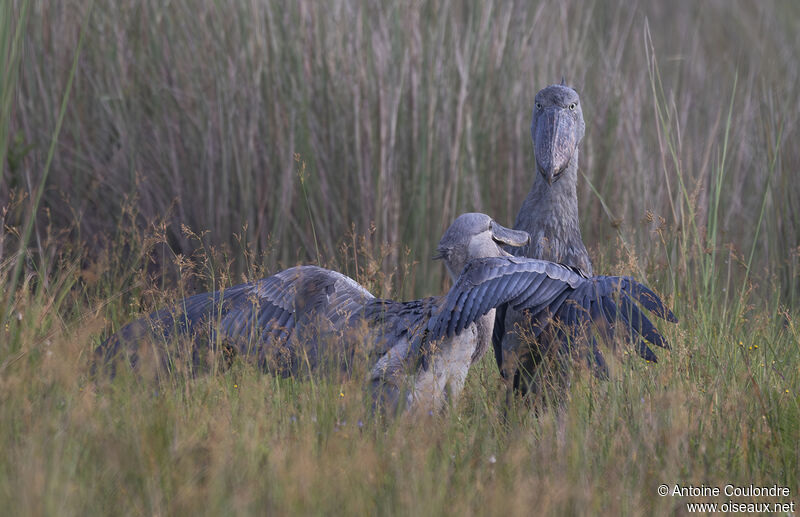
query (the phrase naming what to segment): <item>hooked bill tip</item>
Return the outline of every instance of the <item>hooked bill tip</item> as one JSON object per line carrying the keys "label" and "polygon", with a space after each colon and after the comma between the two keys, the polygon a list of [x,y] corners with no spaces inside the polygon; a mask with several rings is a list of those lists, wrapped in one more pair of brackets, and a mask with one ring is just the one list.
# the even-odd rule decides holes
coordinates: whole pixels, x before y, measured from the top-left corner
{"label": "hooked bill tip", "polygon": [[559,178],[561,173],[564,169],[556,170],[552,167],[543,167],[537,163],[537,169],[549,186],[552,186],[555,181]]}

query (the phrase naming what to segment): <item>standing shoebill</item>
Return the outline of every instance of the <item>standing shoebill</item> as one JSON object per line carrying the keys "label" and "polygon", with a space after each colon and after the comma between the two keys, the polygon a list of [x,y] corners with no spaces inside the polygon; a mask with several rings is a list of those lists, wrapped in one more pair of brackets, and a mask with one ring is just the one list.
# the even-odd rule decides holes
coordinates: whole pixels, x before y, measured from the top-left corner
{"label": "standing shoebill", "polygon": [[[568,267],[585,278],[592,278],[592,264],[583,242],[579,226],[577,195],[577,180],[579,145],[585,133],[585,126],[578,92],[564,85],[563,79],[561,84],[548,86],[537,93],[532,114],[531,135],[533,140],[537,173],[532,187],[517,216],[514,229],[527,231],[531,237],[530,245],[510,251],[515,255],[555,262]],[[547,383],[563,387],[568,373],[568,358],[570,350],[590,359],[596,371],[603,376],[606,372],[605,363],[593,339],[575,339],[571,346],[565,348],[562,341],[553,339],[545,332],[534,343],[517,331],[528,328],[527,315],[512,309],[500,307],[494,333],[495,355],[502,374],[512,388],[525,394],[529,392],[540,393]],[[639,348],[640,355],[655,362],[655,355]],[[615,317],[630,319],[631,315],[619,312]]]}

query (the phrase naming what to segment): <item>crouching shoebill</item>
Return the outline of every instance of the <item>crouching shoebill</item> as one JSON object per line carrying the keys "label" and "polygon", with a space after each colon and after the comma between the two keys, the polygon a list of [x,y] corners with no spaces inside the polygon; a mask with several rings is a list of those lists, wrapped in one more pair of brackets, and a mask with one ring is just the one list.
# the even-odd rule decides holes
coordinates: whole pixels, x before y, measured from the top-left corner
{"label": "crouching shoebill", "polygon": [[[309,265],[290,268],[264,279],[231,287],[220,291],[195,295],[126,325],[99,347],[95,353],[100,363],[109,363],[123,355],[134,368],[139,361],[144,342],[159,349],[162,370],[170,371],[176,336],[191,339],[191,358],[196,361],[206,357],[208,349],[215,348],[256,361],[263,369],[285,376],[318,370],[319,365],[333,356],[339,364],[350,364],[357,349],[364,349],[371,365],[367,381],[376,403],[391,411],[399,407],[439,411],[450,397],[457,396],[462,390],[469,366],[480,358],[490,346],[495,310],[488,310],[456,333],[428,339],[427,325],[445,301],[445,297],[432,297],[403,302],[377,298],[354,280],[335,271]],[[447,229],[439,245],[440,256],[454,282],[468,261],[478,258],[509,255],[500,246],[520,246],[528,243],[528,234],[503,227],[484,214],[463,214]]]}

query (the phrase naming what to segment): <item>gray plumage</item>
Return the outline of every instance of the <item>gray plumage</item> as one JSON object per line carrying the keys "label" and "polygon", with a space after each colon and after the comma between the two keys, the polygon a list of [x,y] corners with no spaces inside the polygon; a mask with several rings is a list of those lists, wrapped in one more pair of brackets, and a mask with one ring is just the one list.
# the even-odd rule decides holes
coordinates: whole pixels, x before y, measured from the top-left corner
{"label": "gray plumage", "polygon": [[593,276],[592,264],[583,242],[579,226],[577,195],[578,146],[585,133],[585,126],[579,96],[573,89],[562,85],[552,85],[537,93],[532,116],[531,133],[534,145],[537,173],[532,187],[523,203],[515,221],[514,228],[528,232],[531,237],[531,245],[512,251],[515,255],[551,261],[573,268],[586,277]]}
{"label": "gray plumage", "polygon": [[428,340],[435,340],[441,337],[457,334],[483,314],[494,308],[507,304],[514,311],[527,311],[534,337],[539,337],[544,331],[558,327],[554,335],[563,342],[582,326],[592,322],[610,340],[618,328],[622,328],[636,345],[639,356],[652,361],[658,360],[646,342],[668,349],[668,344],[634,302],[641,304],[647,311],[671,322],[677,321],[674,315],[650,289],[629,277],[599,276],[587,278],[564,266],[551,262],[519,257],[501,256],[471,260],[447,295],[438,312],[428,323]]}
{"label": "gray plumage", "polygon": [[[427,324],[445,300],[443,296],[403,302],[376,298],[353,280],[339,273],[314,266],[298,266],[261,280],[187,298],[171,308],[163,309],[124,327],[99,348],[97,352],[102,361],[109,361],[125,349],[131,362],[136,365],[140,341],[146,338],[164,345],[160,360],[168,369],[170,337],[187,335],[193,338],[192,359],[202,358],[201,350],[216,347],[257,360],[262,367],[283,375],[298,374],[303,368],[314,369],[323,357],[341,358],[347,364],[358,344],[365,344],[372,366],[368,381],[378,399],[396,406],[404,395],[409,404],[440,408],[448,393],[459,394],[468,369],[490,346],[494,314],[481,314],[457,334],[452,333],[435,343],[426,341]],[[507,254],[499,245],[519,246],[528,243],[528,234],[502,227],[483,214],[464,214],[454,222],[441,239],[438,250],[454,280],[470,259]]]}
{"label": "gray plumage", "polygon": [[469,367],[481,358],[491,343],[496,307],[507,304],[517,310],[529,310],[535,335],[552,328],[551,320],[555,315],[563,324],[557,338],[567,340],[570,331],[594,321],[611,334],[618,320],[639,344],[640,353],[653,355],[644,340],[663,347],[667,344],[631,300],[635,300],[661,317],[674,318],[653,292],[627,278],[602,277],[586,279],[569,268],[550,262],[510,256],[499,245],[520,246],[528,243],[528,233],[505,229],[483,214],[463,214],[451,225],[440,240],[437,252],[455,281],[447,295],[403,302],[376,298],[349,277],[315,266],[299,266],[258,281],[187,298],[171,310],[163,309],[128,325],[108,340],[101,352],[108,360],[130,343],[155,330],[155,338],[168,344],[170,334],[188,334],[195,339],[194,351],[220,343],[245,357],[255,357],[264,368],[286,374],[297,373],[299,368],[314,368],[326,353],[348,363],[359,343],[365,344],[372,365],[367,381],[377,401],[391,409],[403,403],[425,409],[440,409],[449,395],[457,396],[462,389]]}
{"label": "gray plumage", "polygon": [[137,366],[142,352],[141,341],[147,341],[156,348],[156,358],[163,369],[169,369],[171,357],[175,357],[174,342],[185,335],[196,343],[191,348],[191,363],[197,368],[210,348],[222,349],[229,355],[242,355],[255,358],[261,367],[285,374],[297,372],[304,361],[317,362],[315,340],[310,340],[311,348],[301,350],[297,347],[290,348],[286,346],[291,337],[295,343],[300,339],[294,329],[311,327],[307,324],[320,314],[331,320],[337,320],[352,312],[359,310],[374,297],[365,289],[345,275],[314,266],[300,266],[282,271],[272,276],[255,282],[242,284],[218,291],[190,296],[171,307],[164,308],[125,326],[97,349],[96,356],[100,363],[111,363],[124,352],[133,368]]}
{"label": "gray plumage", "polygon": [[[517,216],[514,228],[531,234],[531,245],[510,251],[516,255],[555,262],[571,269],[584,278],[591,280],[597,292],[608,292],[612,284],[633,290],[629,294],[646,307],[673,321],[674,315],[663,312],[660,301],[655,305],[648,303],[648,299],[658,300],[652,291],[630,279],[612,280],[607,277],[593,277],[592,264],[583,242],[579,226],[577,195],[577,178],[579,146],[585,132],[581,103],[576,91],[563,84],[548,86],[537,93],[532,115],[531,134],[535,151],[536,172],[533,185]],[[541,382],[553,383],[552,373],[561,375],[567,367],[563,336],[558,333],[536,334],[539,340],[533,345],[511,330],[525,325],[528,316],[512,305],[511,309],[500,306],[494,332],[495,355],[502,374],[514,387],[523,391],[539,391]],[[647,319],[643,317],[629,297],[623,295],[618,304],[606,296],[601,303],[586,303],[586,293],[577,306],[590,312],[592,317],[612,322],[621,321],[633,337],[638,334],[658,345],[666,344]],[[593,356],[596,369],[603,376],[606,372],[605,363],[592,335],[581,343],[585,355]],[[647,360],[656,361],[656,355],[639,339],[636,350]],[[561,365],[556,368],[543,368],[547,358],[553,358]],[[561,315],[571,317],[579,310],[574,308]]]}

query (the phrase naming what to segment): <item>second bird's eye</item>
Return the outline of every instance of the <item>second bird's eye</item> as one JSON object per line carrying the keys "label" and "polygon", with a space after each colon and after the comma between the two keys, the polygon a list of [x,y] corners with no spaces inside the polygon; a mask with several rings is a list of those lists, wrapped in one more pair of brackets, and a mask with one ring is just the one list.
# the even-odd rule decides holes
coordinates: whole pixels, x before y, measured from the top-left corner
{"label": "second bird's eye", "polygon": [[577,103],[573,102],[574,103],[570,103],[568,107],[569,107],[570,110],[575,110],[577,105]]}
{"label": "second bird's eye", "polygon": [[535,105],[535,106],[537,110],[541,110],[542,108],[542,104],[538,102]]}

